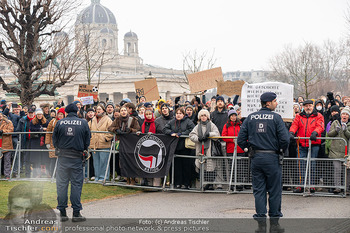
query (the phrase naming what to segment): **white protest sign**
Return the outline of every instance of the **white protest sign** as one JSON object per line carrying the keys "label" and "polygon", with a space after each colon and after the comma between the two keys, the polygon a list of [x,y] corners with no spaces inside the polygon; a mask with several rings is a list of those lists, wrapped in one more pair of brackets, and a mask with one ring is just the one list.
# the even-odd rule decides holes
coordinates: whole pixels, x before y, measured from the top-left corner
{"label": "white protest sign", "polygon": [[293,119],[293,85],[277,82],[267,82],[263,83],[250,84],[246,83],[242,86],[241,98],[241,104],[242,114],[241,112],[242,117],[246,117],[250,114],[257,111],[261,108],[260,99],[261,94],[268,92],[273,92],[277,94],[278,105],[275,111],[276,113],[280,114],[283,119]]}
{"label": "white protest sign", "polygon": [[88,96],[86,97],[82,97],[80,98],[82,102],[83,105],[94,104],[93,96]]}

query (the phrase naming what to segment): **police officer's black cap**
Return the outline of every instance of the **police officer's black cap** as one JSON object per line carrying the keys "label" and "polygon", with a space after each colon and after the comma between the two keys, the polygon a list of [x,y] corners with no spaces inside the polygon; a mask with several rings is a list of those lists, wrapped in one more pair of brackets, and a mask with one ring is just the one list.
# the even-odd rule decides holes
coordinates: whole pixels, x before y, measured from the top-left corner
{"label": "police officer's black cap", "polygon": [[302,105],[313,104],[313,101],[311,100],[306,100],[302,103],[304,104]]}
{"label": "police officer's black cap", "polygon": [[77,113],[79,109],[78,108],[76,105],[77,104],[70,103],[72,104],[67,105],[65,109],[65,112],[68,113],[73,112]]}
{"label": "police officer's black cap", "polygon": [[260,97],[260,100],[263,102],[270,102],[277,98],[277,95],[275,93],[271,92],[267,92],[263,93]]}

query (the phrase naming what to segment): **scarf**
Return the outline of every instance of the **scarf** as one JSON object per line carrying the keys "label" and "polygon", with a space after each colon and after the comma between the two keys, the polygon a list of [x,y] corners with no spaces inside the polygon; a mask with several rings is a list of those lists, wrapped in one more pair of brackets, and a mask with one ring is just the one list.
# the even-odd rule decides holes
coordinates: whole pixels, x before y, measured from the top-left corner
{"label": "scarf", "polygon": [[[27,114],[27,118],[29,119],[29,123],[35,118],[35,114],[34,117],[30,118]],[[28,127],[28,132],[31,132],[29,128],[29,124]],[[30,139],[30,134],[28,134],[28,139]],[[25,128],[26,128],[27,124],[25,124]],[[26,123],[27,123],[27,122],[26,121]],[[26,129],[24,129],[24,130],[25,130]]]}
{"label": "scarf", "polygon": [[[207,121],[203,122],[204,121],[200,121],[198,125],[198,138],[201,138],[208,133],[210,133],[211,127],[211,125],[208,119]],[[206,140],[204,143],[204,148],[206,151],[209,147],[210,145],[210,141],[212,140]],[[202,129],[202,128],[204,125],[206,129],[204,135]]]}
{"label": "scarf", "polygon": [[[146,119],[148,118],[144,117],[144,123],[142,125],[142,133],[147,133],[149,132],[154,133],[156,132],[156,129],[154,121],[155,121],[154,115],[153,114],[151,119]],[[150,124],[148,132],[147,132],[145,132],[146,123],[149,123]]]}
{"label": "scarf", "polygon": [[124,133],[125,131],[125,130],[127,127],[128,120],[130,116],[129,115],[128,113],[125,117],[121,116],[119,117],[121,121],[120,121],[121,123],[120,128]]}

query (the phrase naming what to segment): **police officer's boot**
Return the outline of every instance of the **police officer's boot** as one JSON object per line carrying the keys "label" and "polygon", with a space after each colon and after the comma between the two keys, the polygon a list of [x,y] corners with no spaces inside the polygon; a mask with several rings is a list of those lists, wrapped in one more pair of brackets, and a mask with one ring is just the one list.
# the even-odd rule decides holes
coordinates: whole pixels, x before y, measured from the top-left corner
{"label": "police officer's boot", "polygon": [[270,218],[270,233],[281,233],[285,232],[285,229],[280,226],[278,220],[279,222],[279,218]]}
{"label": "police officer's boot", "polygon": [[81,215],[80,212],[81,211],[73,211],[72,223],[73,222],[81,222],[86,221],[86,218]]}
{"label": "police officer's boot", "polygon": [[260,219],[262,220],[257,220],[258,224],[258,229],[254,231],[256,232],[254,233],[266,233],[266,219]]}
{"label": "police officer's boot", "polygon": [[65,208],[64,210],[60,210],[60,218],[61,222],[65,222],[69,220],[68,216],[67,215]]}

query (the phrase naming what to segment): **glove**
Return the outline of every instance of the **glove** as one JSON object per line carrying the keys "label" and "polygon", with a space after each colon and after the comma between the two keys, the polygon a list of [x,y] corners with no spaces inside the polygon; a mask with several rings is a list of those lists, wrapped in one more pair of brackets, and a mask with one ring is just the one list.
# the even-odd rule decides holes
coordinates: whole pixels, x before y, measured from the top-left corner
{"label": "glove", "polygon": [[209,136],[209,132],[207,132],[203,137],[202,139],[204,142],[208,140]]}
{"label": "glove", "polygon": [[202,137],[198,137],[198,141],[201,142],[203,142],[203,138]]}
{"label": "glove", "polygon": [[130,133],[131,131],[131,129],[126,127],[125,129],[125,133]]}
{"label": "glove", "polygon": [[338,124],[335,129],[337,133],[338,132],[339,133],[341,129],[341,128]]}
{"label": "glove", "polygon": [[176,97],[175,100],[175,105],[178,105],[176,104],[180,101],[180,97]]}
{"label": "glove", "polygon": [[3,134],[3,130],[0,130],[0,136],[4,135]]}
{"label": "glove", "polygon": [[125,134],[125,132],[124,132],[119,129],[117,129],[116,132],[116,134],[121,135]]}
{"label": "glove", "polygon": [[310,137],[311,142],[312,141],[316,141],[316,139],[317,135],[318,135],[316,131],[313,131]]}
{"label": "glove", "polygon": [[331,92],[327,92],[327,96],[329,100],[333,100],[334,98],[333,93]]}
{"label": "glove", "polygon": [[46,144],[47,149],[50,149],[50,144]]}
{"label": "glove", "polygon": [[293,140],[295,136],[293,132],[290,132],[290,140]]}

